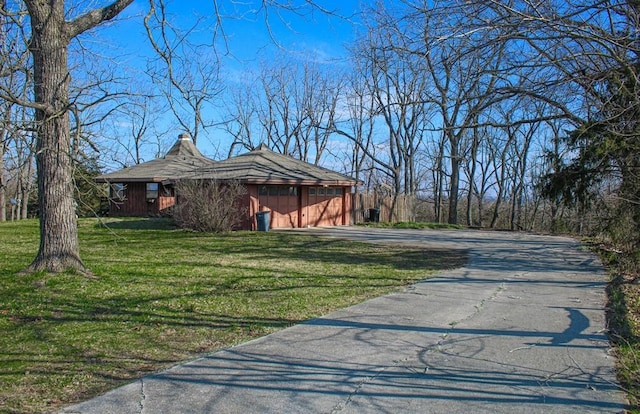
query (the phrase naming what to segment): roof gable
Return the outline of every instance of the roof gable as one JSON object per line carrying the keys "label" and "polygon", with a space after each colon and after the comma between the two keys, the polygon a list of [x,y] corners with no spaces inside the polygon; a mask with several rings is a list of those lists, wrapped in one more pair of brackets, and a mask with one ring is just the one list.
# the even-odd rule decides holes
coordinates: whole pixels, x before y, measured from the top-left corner
{"label": "roof gable", "polygon": [[210,168],[216,165],[214,161],[202,155],[190,138],[188,134],[181,134],[178,140],[167,153],[164,157],[119,170],[114,172],[97,176],[95,181],[100,182],[156,182],[171,181],[186,177],[196,171],[205,168]]}
{"label": "roof gable", "polygon": [[183,133],[179,135],[179,139],[167,153],[164,158],[173,157],[178,157],[189,158],[187,157],[206,158],[200,152],[190,138],[188,134]]}

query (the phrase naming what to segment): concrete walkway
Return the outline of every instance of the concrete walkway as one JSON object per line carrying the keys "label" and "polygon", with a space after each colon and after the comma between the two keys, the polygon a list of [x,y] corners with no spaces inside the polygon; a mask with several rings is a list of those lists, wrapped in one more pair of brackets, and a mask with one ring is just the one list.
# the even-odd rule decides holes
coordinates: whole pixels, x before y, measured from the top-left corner
{"label": "concrete walkway", "polygon": [[618,413],[624,411],[624,396],[617,384],[605,329],[605,288],[607,277],[599,261],[571,239],[500,232],[388,230],[353,228],[299,230],[307,233],[394,244],[403,243],[432,247],[470,250],[471,258],[466,267],[450,271],[410,287],[401,292],[377,298],[145,378],[81,404],[62,410],[66,413],[481,413]]}

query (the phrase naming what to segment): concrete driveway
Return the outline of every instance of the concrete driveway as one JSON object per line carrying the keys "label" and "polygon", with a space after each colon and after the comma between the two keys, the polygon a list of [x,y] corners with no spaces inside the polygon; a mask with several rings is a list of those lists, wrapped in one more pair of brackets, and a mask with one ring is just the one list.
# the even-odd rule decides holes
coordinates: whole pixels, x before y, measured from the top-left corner
{"label": "concrete driveway", "polygon": [[432,231],[347,228],[296,230],[309,234],[395,244],[404,243],[434,247],[469,250],[471,259],[466,267],[448,271],[394,294],[386,295],[206,357],[145,378],[84,403],[66,408],[65,413],[482,413],[618,413],[624,411],[624,396],[617,384],[605,328],[605,289],[607,277],[599,261],[572,239],[514,233],[452,230]]}

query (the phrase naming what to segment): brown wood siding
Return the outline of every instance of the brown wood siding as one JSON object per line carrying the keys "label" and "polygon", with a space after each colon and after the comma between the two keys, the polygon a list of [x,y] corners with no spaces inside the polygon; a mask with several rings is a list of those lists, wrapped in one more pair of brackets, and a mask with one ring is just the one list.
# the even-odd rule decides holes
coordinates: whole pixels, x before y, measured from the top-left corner
{"label": "brown wood siding", "polygon": [[112,216],[156,216],[168,213],[167,209],[175,205],[175,198],[171,191],[165,192],[161,187],[158,198],[152,201],[148,201],[146,197],[146,183],[136,183],[125,183],[124,200],[118,201],[111,198],[109,213]]}
{"label": "brown wood siding", "polygon": [[344,225],[353,225],[353,196],[351,192],[349,187],[345,187],[344,190],[343,200],[344,206],[343,214],[344,218]]}
{"label": "brown wood siding", "polygon": [[247,206],[246,215],[245,219],[242,222],[242,226],[241,226],[243,230],[257,230],[257,224],[256,220],[255,213],[259,211],[258,189],[256,185],[246,185],[247,193],[244,198],[244,205]]}
{"label": "brown wood siding", "polygon": [[165,185],[160,185],[158,201],[158,207],[160,214],[169,215],[172,207],[176,204],[175,190],[172,185],[163,186]]}

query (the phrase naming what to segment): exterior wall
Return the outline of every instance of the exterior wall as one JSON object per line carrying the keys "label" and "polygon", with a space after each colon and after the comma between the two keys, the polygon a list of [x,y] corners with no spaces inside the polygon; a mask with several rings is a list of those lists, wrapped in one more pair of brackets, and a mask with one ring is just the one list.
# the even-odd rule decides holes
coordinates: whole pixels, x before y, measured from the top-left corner
{"label": "exterior wall", "polygon": [[345,186],[344,191],[343,203],[344,215],[345,220],[344,225],[350,226],[354,224],[354,210],[353,195],[351,192],[351,188]]}
{"label": "exterior wall", "polygon": [[[247,185],[247,193],[240,204],[247,207],[238,209],[243,216],[238,227],[245,230],[257,230],[256,213],[263,211],[270,211],[270,228],[289,228],[352,225],[352,195],[349,187],[295,186],[268,186]],[[146,183],[126,183],[123,200],[117,201],[112,193],[109,205],[109,215],[114,216],[136,216],[140,217],[166,214],[176,202],[173,188],[160,186],[158,197],[152,202],[146,199]],[[340,188],[341,194],[336,195],[336,188]]]}
{"label": "exterior wall", "polygon": [[158,197],[149,202],[146,197],[146,183],[125,183],[124,195],[124,199],[119,199],[112,193],[109,202],[109,216],[136,216],[140,217],[149,216],[156,216],[166,214],[171,207],[175,205],[175,196],[172,188],[160,186]]}
{"label": "exterior wall", "polygon": [[[291,186],[262,186],[250,185],[248,189],[249,207],[248,211],[251,221],[244,226],[244,229],[257,230],[256,213],[263,211],[270,211],[270,228],[289,228],[352,225],[352,196],[350,192],[350,187],[334,187],[308,186],[296,187],[295,194],[292,195]],[[340,194],[336,195],[336,188],[340,188]],[[326,190],[332,189],[331,194]]]}
{"label": "exterior wall", "polygon": [[256,218],[255,214],[261,210],[259,210],[258,187],[255,185],[247,185],[247,194],[245,197],[245,202],[248,207],[245,218],[243,221],[242,229],[247,230],[257,230],[257,225]]}

